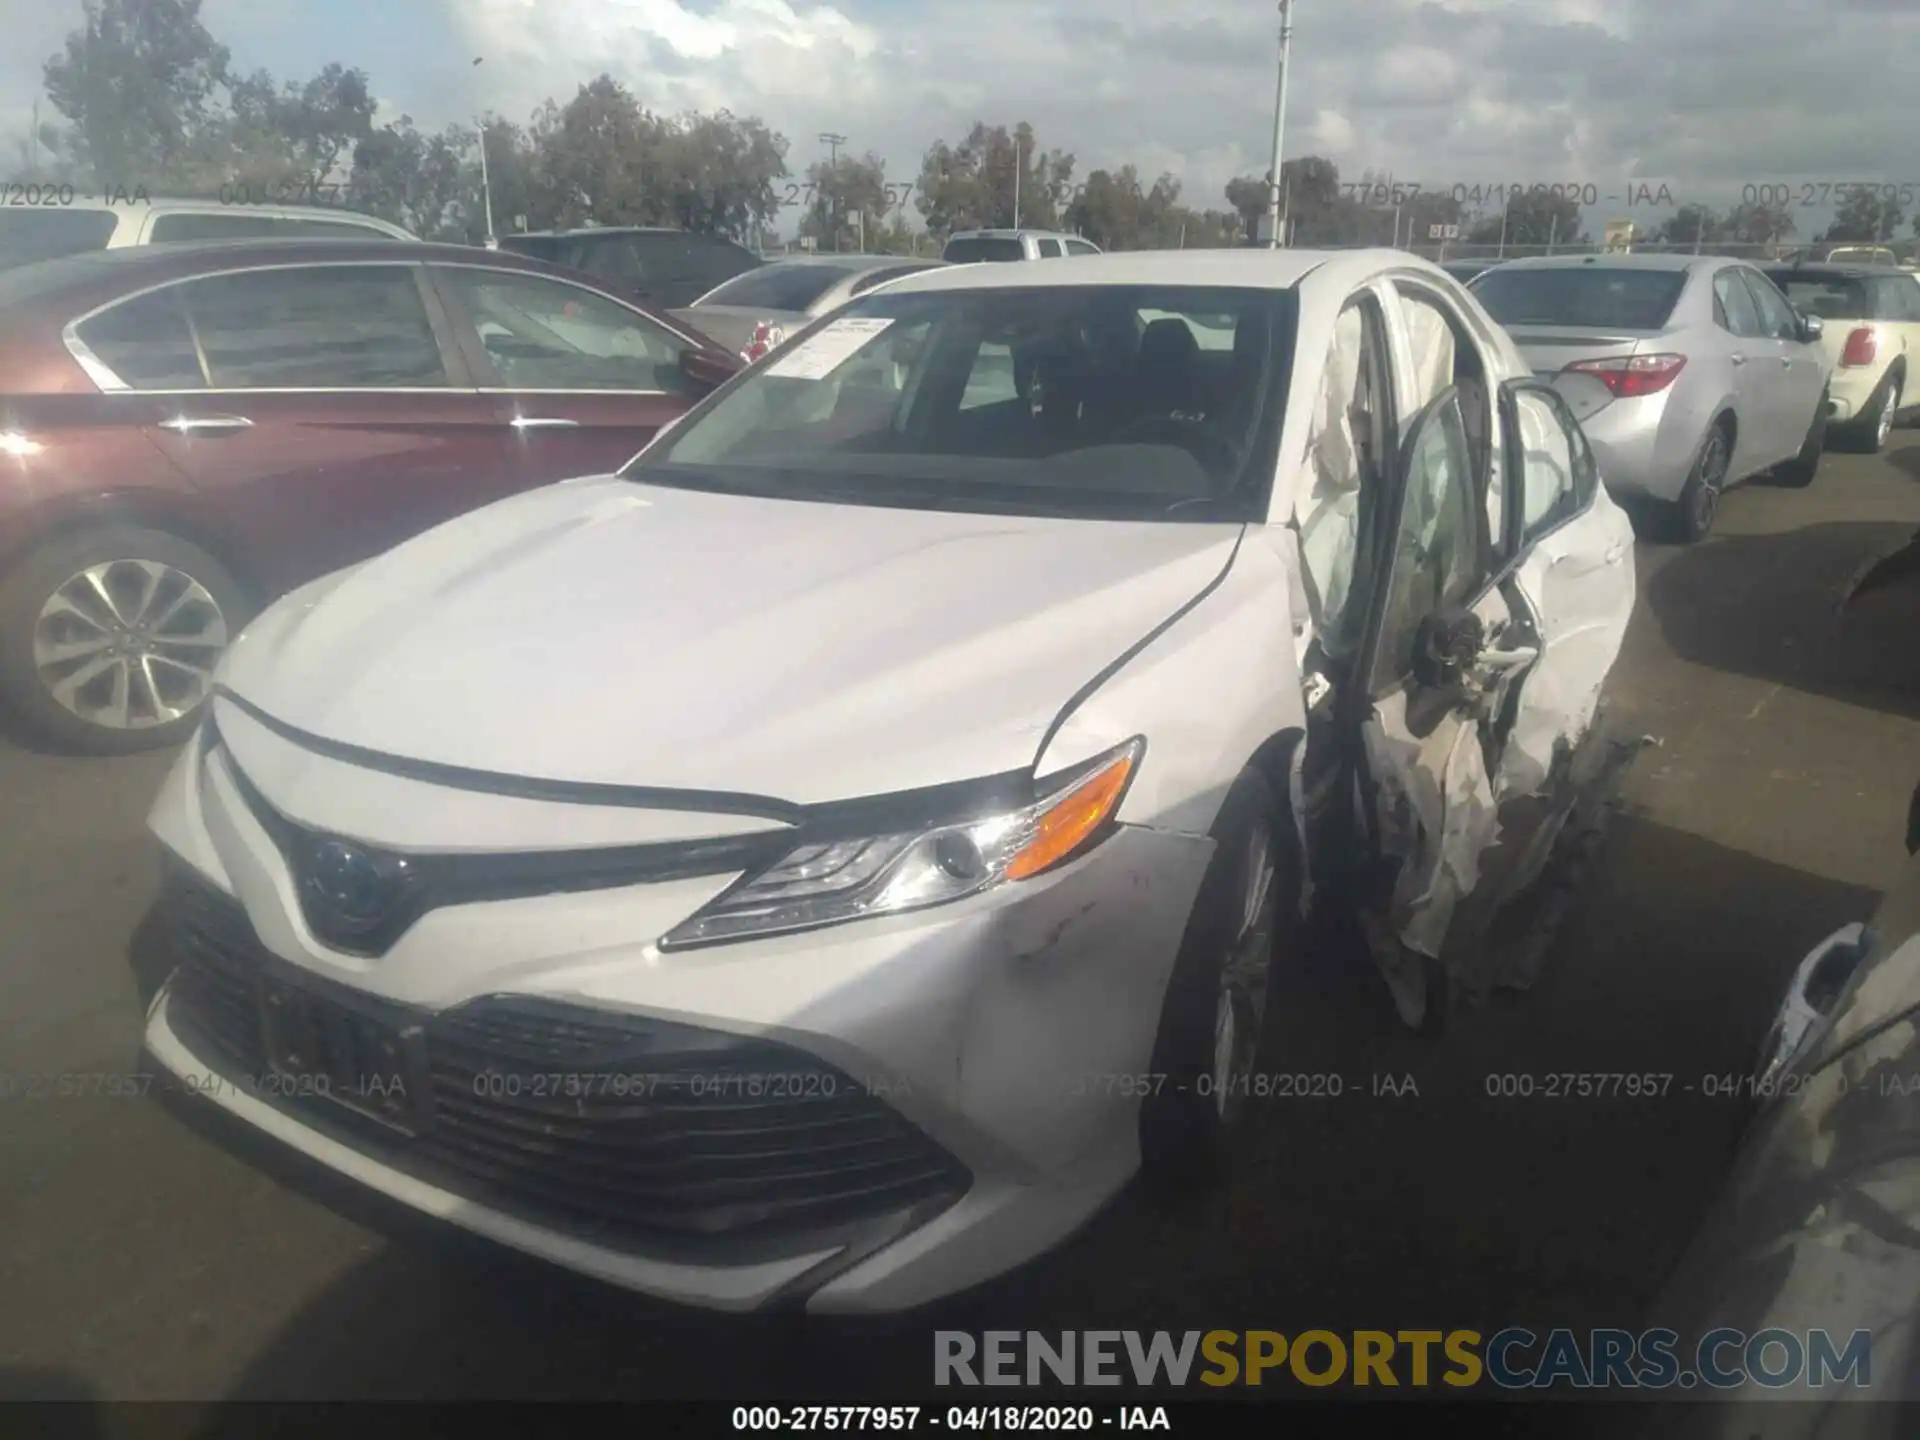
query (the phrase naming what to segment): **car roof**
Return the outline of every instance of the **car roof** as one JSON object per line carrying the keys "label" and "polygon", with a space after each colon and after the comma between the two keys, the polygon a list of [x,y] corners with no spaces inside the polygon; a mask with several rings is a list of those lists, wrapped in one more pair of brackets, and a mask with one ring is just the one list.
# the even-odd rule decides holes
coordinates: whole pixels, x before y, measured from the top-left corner
{"label": "car roof", "polygon": [[1911,277],[1913,273],[1898,265],[1821,261],[1820,262],[1776,262],[1767,264],[1764,268],[1775,273],[1806,274],[1838,278]]}
{"label": "car roof", "polygon": [[[895,265],[914,265],[937,266],[947,263],[925,257],[897,255],[854,254],[830,254],[820,255],[783,256],[767,261],[762,270],[779,267],[833,269],[855,272]],[[742,274],[761,274],[757,270]]]}
{"label": "car roof", "polygon": [[1315,271],[1324,271],[1335,282],[1395,269],[1422,270],[1456,284],[1432,263],[1394,249],[1310,250],[1290,249],[1107,252],[1076,258],[1071,266],[993,264],[989,262],[945,266],[889,282],[888,294],[949,290],[1111,285],[1151,285],[1277,289],[1291,288]]}
{"label": "car roof", "polygon": [[125,195],[125,187],[103,187],[108,193],[100,195],[81,194],[57,207],[62,210],[171,212],[214,213],[258,213],[272,216],[371,222],[403,230],[393,222],[343,206],[315,205],[276,201],[224,200],[216,196],[151,196],[136,198]]}
{"label": "car roof", "polygon": [[516,239],[531,238],[570,238],[588,236],[634,235],[638,234],[688,236],[735,245],[739,243],[726,237],[674,227],[656,226],[585,226],[568,229],[557,229],[518,232],[500,237],[503,243]]}
{"label": "car roof", "polygon": [[949,237],[949,241],[966,238],[1015,238],[1026,237],[1068,239],[1080,239],[1085,238],[1074,234],[1053,230],[1022,227],[1018,228],[990,228],[955,231]]}
{"label": "car roof", "polygon": [[1653,253],[1617,253],[1574,254],[1520,257],[1497,262],[1497,267],[1504,270],[1566,268],[1584,266],[1668,272],[1683,271],[1699,266],[1739,263],[1732,257],[1705,255]]}

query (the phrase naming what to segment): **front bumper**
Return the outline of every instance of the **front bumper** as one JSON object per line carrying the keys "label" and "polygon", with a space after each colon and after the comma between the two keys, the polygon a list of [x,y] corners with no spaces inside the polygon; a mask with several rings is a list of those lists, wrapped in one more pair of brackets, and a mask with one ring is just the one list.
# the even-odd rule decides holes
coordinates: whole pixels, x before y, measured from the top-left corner
{"label": "front bumper", "polygon": [[[280,856],[233,786],[222,752],[192,750],[169,777],[152,822],[168,847],[241,922],[240,966],[386,1014],[389,1034],[417,1028],[430,1055],[439,1031],[489,1005],[547,1007],[594,1026],[622,1026],[641,1038],[587,1061],[562,1053],[543,1063],[550,1074],[646,1070],[650,1028],[694,1035],[712,1049],[714,1073],[831,1073],[837,1109],[798,1102],[769,1117],[769,1147],[791,1153],[808,1126],[838,1124],[869,1145],[888,1185],[788,1224],[738,1228],[708,1212],[673,1226],[621,1212],[609,1170],[626,1183],[634,1167],[620,1147],[659,1144],[746,1208],[793,1197],[792,1177],[755,1169],[732,1138],[686,1124],[664,1138],[609,1100],[501,1107],[450,1165],[446,1133],[406,1141],[321,1097],[294,1094],[261,1052],[215,1044],[187,968],[178,969],[151,1009],[145,1043],[155,1062],[205,1099],[317,1161],[417,1210],[582,1273],[672,1301],[734,1311],[799,1300],[814,1311],[852,1313],[902,1310],[983,1281],[1052,1247],[1095,1213],[1138,1168],[1137,1099],[1125,1079],[1148,1068],[1165,983],[1212,845],[1204,838],[1128,827],[1061,871],[936,910],[682,953],[661,953],[654,939],[705,899],[682,882],[454,905],[423,916],[382,959],[368,962],[330,952],[307,931]],[[515,1068],[495,1048],[452,1076],[429,1064],[426,1087],[471,1111],[480,1075]],[[558,1143],[585,1119],[608,1123],[587,1149]],[[846,1194],[845,1174],[818,1149],[804,1159]],[[228,1032],[250,1034],[244,1012]]]}

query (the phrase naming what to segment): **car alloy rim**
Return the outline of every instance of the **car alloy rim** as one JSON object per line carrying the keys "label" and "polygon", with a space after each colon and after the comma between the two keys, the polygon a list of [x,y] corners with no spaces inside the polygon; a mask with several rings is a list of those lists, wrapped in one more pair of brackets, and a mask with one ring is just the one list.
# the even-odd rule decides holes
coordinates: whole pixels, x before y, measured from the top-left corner
{"label": "car alloy rim", "polygon": [[206,697],[218,659],[228,643],[227,620],[210,592],[189,574],[159,562],[128,558],[99,563],[76,573],[54,590],[40,610],[33,636],[33,658],[42,686],[59,705],[83,721],[110,730],[135,730],[164,725],[190,714]]}
{"label": "car alloy rim", "polygon": [[1877,439],[1880,444],[1884,444],[1891,433],[1895,414],[1901,398],[1901,388],[1897,382],[1891,385],[1877,423]]}
{"label": "car alloy rim", "polygon": [[1224,961],[1216,1004],[1211,1089],[1216,1110],[1224,1120],[1236,1098],[1244,1098],[1244,1088],[1253,1064],[1264,1019],[1265,1001],[1274,940],[1273,892],[1276,869],[1270,832],[1264,822],[1256,822],[1245,841],[1242,901],[1236,920],[1236,932]]}
{"label": "car alloy rim", "polygon": [[1724,434],[1716,429],[1709,440],[1708,447],[1701,464],[1699,485],[1695,489],[1693,500],[1697,528],[1704,530],[1711,522],[1716,512],[1719,493],[1729,460]]}

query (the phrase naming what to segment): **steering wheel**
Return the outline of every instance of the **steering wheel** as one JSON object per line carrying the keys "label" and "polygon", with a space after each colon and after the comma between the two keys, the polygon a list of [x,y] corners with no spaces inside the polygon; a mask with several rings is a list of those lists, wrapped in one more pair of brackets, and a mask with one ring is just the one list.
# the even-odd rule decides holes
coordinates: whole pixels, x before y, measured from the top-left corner
{"label": "steering wheel", "polygon": [[1240,461],[1240,448],[1205,419],[1186,419],[1166,414],[1144,416],[1121,427],[1110,443],[1121,444],[1168,443],[1184,449],[1210,471],[1217,473],[1231,471]]}

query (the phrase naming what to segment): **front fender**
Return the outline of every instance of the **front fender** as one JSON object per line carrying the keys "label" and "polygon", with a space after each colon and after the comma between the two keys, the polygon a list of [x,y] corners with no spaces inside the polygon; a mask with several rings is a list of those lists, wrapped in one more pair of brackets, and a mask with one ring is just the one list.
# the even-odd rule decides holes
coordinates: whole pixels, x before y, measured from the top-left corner
{"label": "front fender", "polygon": [[1120,822],[1197,835],[1209,834],[1229,787],[1243,768],[1278,737],[1305,730],[1305,710],[1296,656],[1297,548],[1295,533],[1283,525],[1249,525],[1225,574],[1192,606],[1080,701],[1043,743],[1036,773],[1049,774],[1098,755],[1138,734],[1147,737],[1146,757],[1121,807]]}

